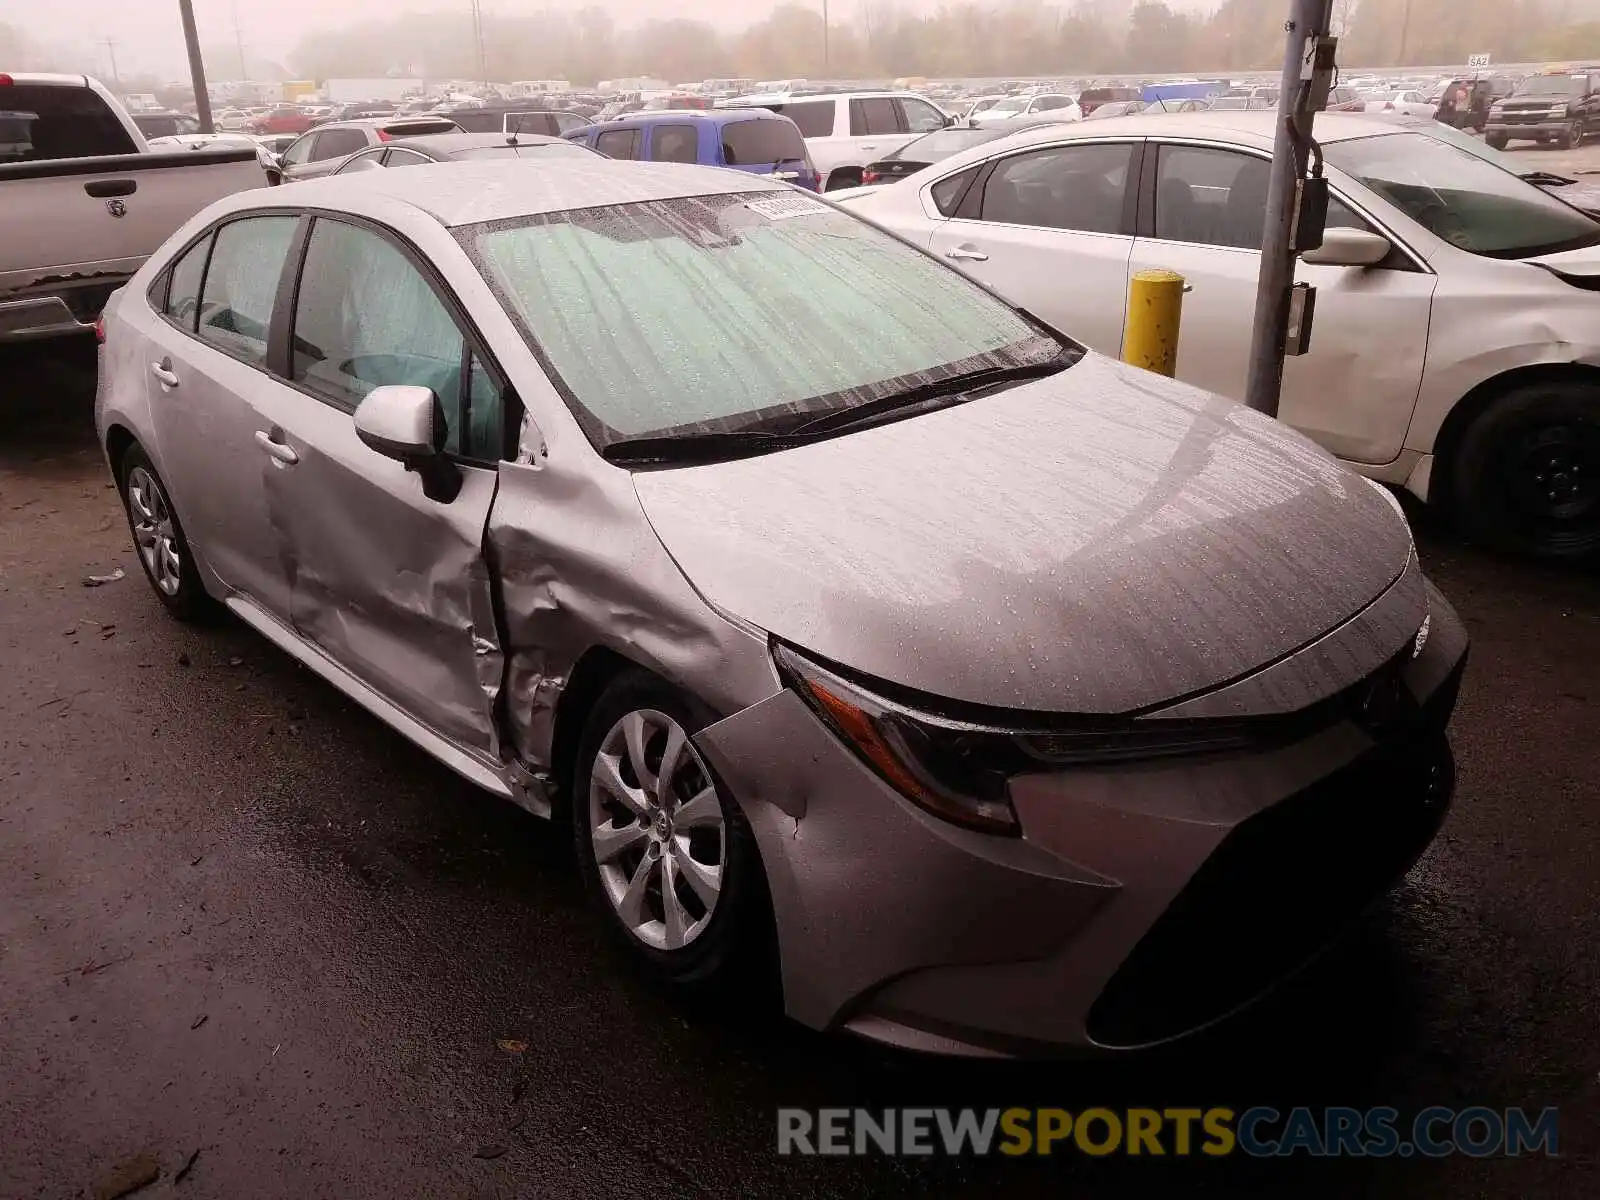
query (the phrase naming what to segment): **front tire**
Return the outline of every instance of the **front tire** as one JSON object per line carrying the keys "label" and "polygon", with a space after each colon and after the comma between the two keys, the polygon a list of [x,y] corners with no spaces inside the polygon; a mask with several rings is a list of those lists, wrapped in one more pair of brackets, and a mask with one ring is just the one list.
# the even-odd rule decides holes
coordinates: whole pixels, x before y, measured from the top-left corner
{"label": "front tire", "polygon": [[1550,558],[1580,558],[1600,550],[1600,388],[1568,381],[1524,385],[1504,393],[1473,421],[1463,436],[1454,463],[1451,498],[1464,531],[1477,540],[1503,551]]}
{"label": "front tire", "polygon": [[1502,135],[1496,135],[1492,134],[1486,136],[1486,144],[1491,148],[1497,150],[1505,150],[1508,144],[1508,138]]}
{"label": "front tire", "polygon": [[619,943],[653,978],[687,992],[724,991],[739,981],[758,980],[771,944],[770,912],[762,865],[749,824],[690,739],[711,721],[711,715],[650,674],[631,670],[609,685],[589,715],[576,759],[571,791],[574,838],[587,889]]}
{"label": "front tire", "polygon": [[153,591],[171,615],[186,623],[200,623],[212,614],[215,606],[206,592],[180,522],[155,467],[140,445],[129,447],[120,464],[119,487],[138,558]]}
{"label": "front tire", "polygon": [[1583,138],[1583,127],[1581,122],[1575,121],[1568,126],[1559,137],[1556,144],[1559,149],[1566,150],[1574,149],[1581,145]]}

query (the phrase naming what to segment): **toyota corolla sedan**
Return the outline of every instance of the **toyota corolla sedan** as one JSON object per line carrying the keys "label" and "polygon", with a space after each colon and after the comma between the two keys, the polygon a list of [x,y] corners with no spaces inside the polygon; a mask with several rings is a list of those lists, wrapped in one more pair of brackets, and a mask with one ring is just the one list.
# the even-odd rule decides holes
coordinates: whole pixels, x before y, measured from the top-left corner
{"label": "toyota corolla sedan", "polygon": [[105,317],[98,427],[154,597],[181,620],[221,606],[471,782],[544,816],[566,816],[598,914],[628,951],[669,984],[698,992],[777,962],[786,1010],[802,1023],[929,1051],[1010,1055],[1063,1046],[1129,1049],[1177,1039],[1235,1012],[1304,962],[1407,869],[1437,831],[1453,790],[1447,727],[1467,653],[1462,623],[1424,576],[1398,503],[1294,432],[1215,396],[1102,358],[928,255],[830,205],[758,178],[705,168],[571,158],[556,170],[521,162],[452,163],[237,194],[193,218],[110,303]]}
{"label": "toyota corolla sedan", "polygon": [[[1426,133],[1362,115],[1329,114],[1316,122],[1332,192],[1327,244],[1303,257],[1297,277],[1318,290],[1309,354],[1287,361],[1280,416],[1365,474],[1431,502],[1482,542],[1523,554],[1575,557],[1600,553],[1600,307],[1600,224],[1515,174]],[[960,267],[1022,307],[1112,356],[1120,353],[1130,276],[1151,267],[1177,271],[1190,284],[1177,367],[1181,380],[1238,399],[1246,385],[1275,123],[1268,113],[1205,113],[1052,126],[965,151],[891,186],[830,196]]]}

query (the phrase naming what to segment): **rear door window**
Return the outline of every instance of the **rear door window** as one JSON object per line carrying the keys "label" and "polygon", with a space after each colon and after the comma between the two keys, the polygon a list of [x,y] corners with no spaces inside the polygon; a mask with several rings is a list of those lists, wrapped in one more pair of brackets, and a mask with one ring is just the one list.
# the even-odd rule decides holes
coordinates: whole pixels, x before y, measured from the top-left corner
{"label": "rear door window", "polygon": [[674,124],[656,126],[651,133],[650,159],[654,161],[692,164],[698,162],[698,129],[693,125]]}
{"label": "rear door window", "polygon": [[850,101],[850,132],[852,136],[867,136],[891,134],[901,131],[900,111],[892,97],[854,99]]}
{"label": "rear door window", "polygon": [[726,166],[762,165],[805,160],[806,150],[800,131],[789,121],[758,118],[726,123],[721,130],[723,160]]}
{"label": "rear door window", "polygon": [[1123,233],[1128,180],[1134,147],[1132,143],[1057,146],[1009,157],[999,161],[983,188],[981,220],[1103,234]]}
{"label": "rear door window", "polygon": [[1271,168],[1265,159],[1235,152],[1201,147],[1168,145],[1160,147],[1155,200],[1155,235],[1157,239],[1245,250],[1261,249]]}
{"label": "rear door window", "polygon": [[205,276],[199,312],[198,337],[235,357],[254,364],[266,361],[269,326],[280,275],[298,219],[293,216],[264,216],[236,220],[223,225],[216,234],[215,244]]}
{"label": "rear door window", "polygon": [[13,84],[0,90],[0,163],[86,157],[135,153],[139,147],[105,102],[91,89],[80,87]]}
{"label": "rear door window", "polygon": [[597,137],[596,146],[600,153],[615,159],[627,160],[637,158],[639,133],[637,129],[606,130]]}
{"label": "rear door window", "polygon": [[320,161],[343,157],[365,148],[369,144],[364,130],[345,128],[323,130],[317,136],[316,144],[311,155],[311,161]]}

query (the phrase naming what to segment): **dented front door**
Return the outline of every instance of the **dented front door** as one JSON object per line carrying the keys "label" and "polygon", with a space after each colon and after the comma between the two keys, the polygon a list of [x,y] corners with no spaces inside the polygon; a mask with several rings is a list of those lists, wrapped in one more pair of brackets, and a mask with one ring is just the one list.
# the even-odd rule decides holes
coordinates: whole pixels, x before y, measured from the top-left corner
{"label": "dented front door", "polygon": [[484,528],[496,490],[495,471],[463,464],[461,492],[448,504],[424,497],[419,477],[360,443],[349,414],[286,387],[266,424],[288,456],[268,474],[268,504],[289,580],[291,619],[296,631],[403,710],[455,744],[494,760],[498,757],[492,716],[502,666],[483,546]]}

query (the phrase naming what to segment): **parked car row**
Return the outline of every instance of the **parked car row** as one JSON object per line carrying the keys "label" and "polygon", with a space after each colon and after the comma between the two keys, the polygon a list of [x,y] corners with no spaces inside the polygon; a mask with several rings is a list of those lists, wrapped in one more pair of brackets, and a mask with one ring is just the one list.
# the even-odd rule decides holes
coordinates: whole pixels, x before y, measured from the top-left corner
{"label": "parked car row", "polygon": [[[565,816],[595,913],[641,967],[689,996],[775,970],[786,1010],[801,1024],[936,1052],[1011,1056],[1069,1045],[1124,1050],[1173,1041],[1235,1013],[1303,963],[1406,871],[1435,835],[1453,794],[1450,722],[1468,643],[1450,603],[1425,579],[1400,505],[1294,431],[1217,396],[1116,363],[896,236],[778,180],[677,162],[615,162],[572,145],[540,147],[529,162],[466,161],[433,170],[369,170],[226,197],[187,222],[115,296],[105,312],[96,426],[154,597],[184,620],[219,605],[465,778],[542,816]],[[1040,129],[959,154],[929,201],[974,216],[961,240],[1041,217],[1053,192],[1111,200],[1145,180],[1143,136],[1111,122]],[[1236,170],[1183,162],[1191,207],[1154,209],[1172,236],[1246,235]],[[1333,128],[1328,158],[1375,179]],[[1106,304],[1090,269],[1063,277]],[[1092,152],[1060,172],[1040,153]],[[745,113],[759,137],[790,123]],[[924,195],[917,178],[874,194]],[[1101,127],[1106,141],[1056,141]],[[389,156],[436,139],[386,143]]]}
{"label": "parked car row", "polygon": [[[1600,223],[1516,175],[1425,132],[1355,116],[1328,115],[1316,125],[1334,195],[1326,246],[1303,257],[1298,276],[1318,289],[1311,351],[1287,364],[1280,416],[1368,475],[1432,501],[1485,542],[1528,553],[1578,556],[1600,550],[1600,423],[1594,407],[1600,379],[1600,327],[1594,316],[1600,269]],[[960,152],[895,185],[840,194],[840,203],[944,258],[1029,311],[1109,355],[1120,353],[1130,274],[1155,266],[1178,271],[1192,287],[1178,363],[1179,378],[1234,399],[1244,393],[1274,126],[1271,114],[1213,113],[1202,117],[1142,117],[1046,127]]]}

